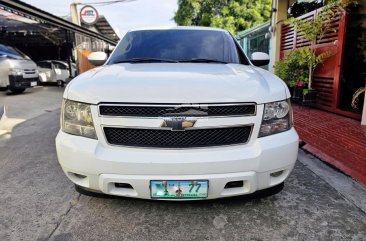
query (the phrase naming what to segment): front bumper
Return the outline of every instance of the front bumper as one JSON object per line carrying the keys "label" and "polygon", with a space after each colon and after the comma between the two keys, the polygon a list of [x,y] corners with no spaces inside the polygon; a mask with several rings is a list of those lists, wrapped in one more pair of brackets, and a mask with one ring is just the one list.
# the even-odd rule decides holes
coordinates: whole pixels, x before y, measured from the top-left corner
{"label": "front bumper", "polygon": [[33,78],[25,78],[22,76],[17,76],[9,75],[9,88],[11,89],[24,88],[28,88],[33,87],[37,85],[38,79],[37,77]]}
{"label": "front bumper", "polygon": [[[96,140],[70,135],[60,131],[56,139],[56,144],[58,159],[62,168],[69,179],[79,186],[112,195],[127,196],[139,198],[150,199],[150,180],[200,180],[204,179],[209,181],[209,188],[208,199],[240,195],[252,193],[258,190],[265,189],[281,183],[288,177],[297,159],[298,145],[298,136],[295,129],[289,131],[266,137],[256,139],[252,144],[209,148],[179,149],[156,149],[106,146]],[[233,181],[243,181],[244,187],[224,188],[227,183]],[[132,188],[115,187],[115,183],[125,183],[130,184]],[[269,174],[282,171],[277,177]]]}

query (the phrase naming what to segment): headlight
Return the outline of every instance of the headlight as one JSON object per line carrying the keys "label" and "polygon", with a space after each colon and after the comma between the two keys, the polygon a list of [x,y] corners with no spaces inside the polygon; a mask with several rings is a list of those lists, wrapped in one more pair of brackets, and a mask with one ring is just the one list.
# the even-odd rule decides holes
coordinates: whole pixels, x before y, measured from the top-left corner
{"label": "headlight", "polygon": [[9,75],[18,76],[23,75],[23,70],[18,68],[10,68],[9,71]]}
{"label": "headlight", "polygon": [[263,117],[258,137],[262,137],[286,131],[292,128],[292,112],[291,105],[288,99],[283,101],[275,102],[265,104],[264,109]]}
{"label": "headlight", "polygon": [[97,139],[97,138],[91,114],[90,105],[73,101],[67,100],[63,100],[62,108],[61,121],[61,127],[64,132],[71,134],[85,137],[90,138]]}

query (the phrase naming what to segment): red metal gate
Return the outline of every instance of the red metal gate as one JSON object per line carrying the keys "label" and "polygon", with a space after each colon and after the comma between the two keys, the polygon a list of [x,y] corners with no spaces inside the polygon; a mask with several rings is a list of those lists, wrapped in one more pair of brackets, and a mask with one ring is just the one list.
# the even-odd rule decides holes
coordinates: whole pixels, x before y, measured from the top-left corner
{"label": "red metal gate", "polygon": [[[318,100],[316,106],[321,109],[340,114],[354,118],[361,119],[361,115],[339,109],[341,72],[346,29],[346,19],[347,15],[345,11],[341,11],[335,18],[331,20],[331,24],[332,30],[329,31],[322,36],[318,36],[317,40],[310,41],[304,38],[302,32],[296,32],[293,27],[286,25],[282,25],[281,32],[281,39],[280,58],[283,58],[289,50],[298,48],[308,46],[315,50],[318,53],[329,50],[335,54],[326,59],[323,64],[319,65],[314,72],[312,86],[318,93]],[[306,19],[309,21],[313,21],[318,15],[321,9],[319,9],[298,17],[301,19]]]}

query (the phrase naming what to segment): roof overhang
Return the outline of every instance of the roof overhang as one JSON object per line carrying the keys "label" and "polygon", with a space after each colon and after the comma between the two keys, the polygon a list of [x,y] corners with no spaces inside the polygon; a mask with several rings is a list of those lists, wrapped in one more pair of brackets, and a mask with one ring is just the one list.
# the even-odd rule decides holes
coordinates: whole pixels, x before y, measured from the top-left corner
{"label": "roof overhang", "polygon": [[102,40],[112,45],[116,45],[117,41],[111,39],[103,35],[104,34],[97,33],[91,30],[84,28],[73,23],[44,11],[33,6],[18,0],[2,0],[0,3],[0,9],[2,9],[21,16],[43,23],[48,23],[56,26],[59,28],[91,37]]}

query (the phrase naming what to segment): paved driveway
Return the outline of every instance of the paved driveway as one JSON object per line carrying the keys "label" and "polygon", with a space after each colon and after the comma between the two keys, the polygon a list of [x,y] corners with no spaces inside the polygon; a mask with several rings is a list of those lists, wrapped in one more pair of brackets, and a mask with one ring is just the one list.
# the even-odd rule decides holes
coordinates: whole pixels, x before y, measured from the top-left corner
{"label": "paved driveway", "polygon": [[65,88],[60,88],[53,86],[44,86],[46,87],[39,86],[39,87],[28,89],[22,94],[10,94],[4,91],[0,91],[0,105],[5,105],[7,108],[7,115],[12,118],[24,119],[28,119],[33,118],[46,112],[52,110],[59,108],[62,100],[62,94]]}
{"label": "paved driveway", "polygon": [[[123,198],[100,198],[83,196],[75,192],[73,186],[63,173],[57,161],[54,144],[54,140],[59,128],[59,111],[44,105],[43,114],[32,117],[14,127],[9,137],[5,139],[0,139],[0,240],[366,240],[366,217],[363,211],[303,164],[298,162],[283,191],[277,195],[260,199],[243,197],[201,202],[169,202],[151,201]],[[309,157],[301,151],[301,157],[304,161]],[[61,100],[61,91],[57,96]]]}

